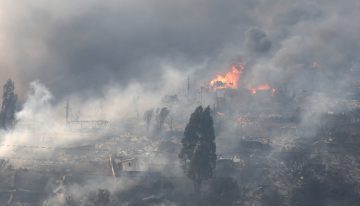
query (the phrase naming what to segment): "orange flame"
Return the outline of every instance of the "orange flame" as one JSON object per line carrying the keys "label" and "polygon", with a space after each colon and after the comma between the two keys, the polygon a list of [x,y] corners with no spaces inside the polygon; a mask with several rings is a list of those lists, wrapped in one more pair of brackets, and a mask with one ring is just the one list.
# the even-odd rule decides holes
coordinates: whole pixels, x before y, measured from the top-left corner
{"label": "orange flame", "polygon": [[227,73],[223,76],[221,75],[217,75],[214,79],[210,81],[211,88],[214,90],[219,90],[229,88],[234,89],[238,88],[238,82],[240,77],[243,72],[244,68],[244,65],[240,64],[239,65],[235,65],[232,67],[232,71],[231,71]]}
{"label": "orange flame", "polygon": [[255,87],[249,88],[249,92],[250,90],[252,94],[256,94],[258,90],[259,91],[267,91],[271,90],[273,94],[276,92],[276,89],[272,88],[270,85],[266,84],[261,84],[263,85],[259,85]]}
{"label": "orange flame", "polygon": [[[243,64],[239,64],[233,66],[231,71],[228,72],[224,75],[217,75],[214,79],[210,81],[210,87],[213,91],[227,89],[236,89],[238,88],[239,80],[244,70],[244,66]],[[247,88],[250,93],[255,94],[259,91],[271,91],[273,95],[275,94],[276,90],[277,89],[273,88],[268,84],[263,84],[253,87]]]}

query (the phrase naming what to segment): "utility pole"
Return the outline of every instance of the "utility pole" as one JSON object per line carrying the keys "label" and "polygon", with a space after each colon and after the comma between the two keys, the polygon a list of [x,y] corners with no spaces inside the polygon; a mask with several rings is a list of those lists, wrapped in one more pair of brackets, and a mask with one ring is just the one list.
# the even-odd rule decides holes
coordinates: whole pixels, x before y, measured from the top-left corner
{"label": "utility pole", "polygon": [[69,121],[70,111],[69,113],[70,107],[69,99],[67,99],[66,102],[65,111],[66,125],[68,125]]}
{"label": "utility pole", "polygon": [[135,96],[133,99],[134,107],[136,114],[137,119],[138,121],[140,117],[139,108],[139,96]]}
{"label": "utility pole", "polygon": [[187,96],[189,99],[190,87],[190,78],[188,75],[187,80]]}
{"label": "utility pole", "polygon": [[116,166],[114,159],[113,160],[112,155],[109,154],[109,161],[111,170],[112,176],[116,178],[117,176],[117,175],[115,168],[115,164]]}
{"label": "utility pole", "polygon": [[173,117],[171,115],[170,122],[170,131],[173,132]]}

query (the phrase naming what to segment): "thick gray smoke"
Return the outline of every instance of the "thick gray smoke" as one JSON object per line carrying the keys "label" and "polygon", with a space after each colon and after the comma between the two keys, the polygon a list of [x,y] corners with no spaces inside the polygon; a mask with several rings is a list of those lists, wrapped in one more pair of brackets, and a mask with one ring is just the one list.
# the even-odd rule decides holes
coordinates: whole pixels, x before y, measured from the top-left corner
{"label": "thick gray smoke", "polygon": [[270,40],[268,38],[265,32],[257,28],[250,28],[245,34],[245,46],[247,50],[249,53],[260,54],[266,54],[271,48],[272,44]]}
{"label": "thick gray smoke", "polygon": [[[1,3],[1,34],[3,55],[0,68],[24,87],[30,81],[37,79],[47,84],[57,97],[77,91],[101,90],[103,85],[111,81],[124,85],[134,80],[150,82],[156,81],[161,72],[159,65],[166,60],[171,61],[186,70],[189,64],[197,63],[217,54],[225,42],[238,27],[243,15],[249,12],[244,5],[232,2],[226,3],[203,1],[196,2],[186,1],[171,3],[161,0],[149,2],[145,1],[117,1],[109,0],[100,2],[96,1],[64,1],[55,3],[39,0],[33,0],[25,2],[5,1]],[[250,1],[244,4],[254,6]]]}
{"label": "thick gray smoke", "polygon": [[[311,86],[334,89],[344,76],[344,70],[357,69],[359,63],[356,56],[360,49],[356,42],[360,30],[357,23],[359,3],[355,1],[340,2],[319,0],[309,2],[301,1],[294,2],[282,1],[228,1],[224,2],[200,0],[196,1],[169,2],[161,0],[151,1],[90,1],[64,1],[53,3],[41,0],[33,0],[25,2],[9,1],[1,2],[0,32],[2,56],[0,64],[2,80],[11,77],[17,82],[21,94],[25,94],[27,84],[32,81],[38,79],[50,88],[58,98],[79,91],[96,92],[101,93],[102,87],[110,82],[125,85],[134,80],[149,83],[156,81],[162,72],[160,68],[163,61],[168,62],[185,71],[191,66],[206,63],[206,67],[220,69],[231,59],[249,52],[256,58],[260,54],[273,53],[254,67],[251,77],[265,79],[281,85],[292,83],[296,89]],[[334,79],[336,84],[327,87],[321,83],[333,83]],[[255,59],[242,59],[247,62]]]}
{"label": "thick gray smoke", "polygon": [[[25,103],[22,108],[16,115],[17,124],[13,131],[7,132],[1,140],[3,145],[40,145],[45,144],[53,146],[57,146],[77,141],[85,138],[76,135],[72,135],[65,126],[65,101],[57,101],[49,89],[38,81],[30,83]],[[114,124],[119,123],[117,127],[121,128],[121,121],[129,118],[133,118],[142,113],[150,108],[154,108],[160,104],[161,97],[168,93],[176,91],[180,88],[183,81],[178,71],[173,68],[164,67],[162,76],[158,78],[162,87],[155,90],[150,90],[137,83],[132,83],[127,87],[122,87],[117,84],[108,85],[106,91],[104,91],[102,97],[95,97],[83,100],[77,97],[71,98],[74,109],[74,113],[78,112],[81,116],[81,120],[96,120],[103,119],[113,122]],[[0,148],[0,155],[7,155],[9,148]],[[46,141],[38,136],[52,136]]]}
{"label": "thick gray smoke", "polygon": [[[339,1],[331,0],[294,1],[282,0],[231,0],[227,1],[211,0],[186,0],[178,1],[156,0],[149,1],[143,0],[65,0],[61,1],[35,0],[2,0],[0,6],[0,82],[13,78],[23,107],[16,116],[18,122],[13,131],[1,133],[1,145],[34,145],[46,142],[38,134],[53,137],[46,146],[59,147],[84,138],[83,136],[68,135],[64,122],[64,108],[67,99],[71,99],[72,108],[78,112],[81,119],[89,120],[108,119],[117,127],[124,127],[125,123],[134,126],[144,112],[169,105],[161,105],[164,95],[192,93],[201,96],[200,86],[206,86],[215,74],[222,74],[230,69],[233,63],[245,65],[241,85],[247,88],[262,84],[269,84],[286,97],[283,101],[295,102],[302,106],[300,113],[301,125],[316,133],[321,113],[342,111],[345,107],[339,103],[341,99],[352,99],[354,94],[359,95],[357,86],[360,73],[360,44],[357,43],[360,35],[360,1],[352,0]],[[214,105],[204,97],[189,104],[183,102],[194,100],[191,94],[183,101],[170,109],[171,129],[186,123],[194,106],[203,103]],[[219,132],[219,149],[239,140],[232,121]],[[15,156],[17,151],[2,146],[0,156]],[[175,161],[176,157],[170,160],[165,157],[158,162]],[[40,125],[34,134],[32,125]],[[188,75],[190,91],[186,91]],[[289,139],[279,137],[279,142]],[[145,145],[151,140],[144,138]],[[248,105],[252,109],[258,105]],[[245,106],[240,100],[238,105]],[[45,152],[42,156],[51,156]],[[88,136],[85,141],[92,141]]]}

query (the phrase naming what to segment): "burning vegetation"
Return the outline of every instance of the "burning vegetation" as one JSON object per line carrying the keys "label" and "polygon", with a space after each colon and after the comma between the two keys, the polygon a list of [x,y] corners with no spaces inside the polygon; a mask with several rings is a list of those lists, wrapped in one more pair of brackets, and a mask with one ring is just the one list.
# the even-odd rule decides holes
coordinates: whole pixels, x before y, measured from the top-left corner
{"label": "burning vegetation", "polygon": [[244,65],[242,64],[237,64],[239,65],[234,65],[232,66],[232,70],[228,72],[224,75],[217,75],[215,78],[210,81],[210,86],[213,91],[225,89],[237,89],[238,87],[239,80],[244,70]]}
{"label": "burning vegetation", "polygon": [[271,87],[270,85],[266,84],[261,84],[263,85],[259,85],[255,87],[249,88],[249,92],[250,90],[252,94],[256,94],[259,91],[272,91],[270,92],[275,93],[276,91],[276,89]]}
{"label": "burning vegetation", "polygon": [[[138,107],[134,111],[135,118],[127,118],[123,121],[132,126],[121,131],[115,129],[121,123],[109,124],[106,133],[99,133],[99,127],[94,127],[90,134],[68,126],[71,121],[65,121],[70,135],[78,134],[96,136],[94,139],[64,146],[24,145],[17,144],[0,145],[13,148],[16,154],[0,161],[1,193],[0,200],[11,205],[22,203],[45,206],[54,205],[66,206],[85,205],[208,205],[212,206],[229,205],[239,206],[246,205],[304,205],[313,205],[311,200],[315,201],[316,205],[327,205],[321,202],[336,201],[333,194],[348,206],[360,199],[359,182],[360,178],[357,171],[360,166],[356,159],[359,153],[355,146],[359,144],[360,113],[357,108],[341,114],[330,113],[320,115],[322,123],[314,134],[309,134],[313,125],[303,125],[297,106],[305,107],[293,99],[279,95],[268,83],[249,88],[243,82],[244,65],[234,65],[231,71],[222,76],[218,75],[210,84],[212,89],[203,94],[204,103],[213,106],[204,108],[200,106],[193,112],[191,110],[197,101],[181,95],[171,95],[161,101],[157,108],[147,108],[143,112],[143,120],[137,116]],[[13,84],[6,83],[3,97],[16,96]],[[18,122],[8,117],[8,125],[15,125],[7,130],[17,130]],[[71,109],[67,100],[64,118],[70,120]],[[36,163],[31,159],[36,155],[49,155],[48,159],[36,159]],[[339,190],[331,185],[333,181],[338,181]],[[3,105],[10,104],[9,98],[3,98]],[[33,134],[37,134],[37,129],[29,129]],[[314,193],[305,192],[314,189]],[[7,111],[5,106],[1,113]],[[263,90],[265,95],[260,95]]]}
{"label": "burning vegetation", "polygon": [[[165,96],[156,107],[143,109],[143,119],[139,114],[141,110],[134,104],[134,117],[124,118],[123,122],[110,123],[105,127],[98,126],[99,121],[73,121],[69,100],[65,104],[65,129],[70,130],[66,135],[96,136],[94,139],[82,139],[78,142],[59,146],[46,145],[47,141],[38,141],[39,145],[3,144],[0,148],[11,148],[15,151],[13,156],[5,157],[0,161],[0,177],[4,180],[0,185],[4,189],[0,194],[0,200],[12,205],[19,203],[28,203],[45,206],[105,205],[109,206],[122,205],[208,205],[212,206],[229,205],[239,206],[246,205],[304,205],[312,205],[310,199],[321,205],[322,201],[335,201],[332,195],[334,191],[349,205],[360,200],[360,178],[357,171],[360,166],[356,159],[359,153],[355,146],[359,144],[360,109],[349,108],[347,112],[337,113],[318,114],[321,123],[312,134],[313,125],[302,123],[301,114],[307,106],[294,98],[288,97],[268,84],[262,84],[252,87],[247,87],[244,78],[245,66],[241,64],[233,66],[231,71],[223,75],[217,75],[210,83],[211,88],[201,96],[203,103],[213,107],[198,106],[195,111],[191,111],[199,101],[179,94]],[[9,80],[4,87],[3,109],[0,114],[8,113],[5,123],[11,127],[2,127],[5,132],[19,132],[18,127],[22,120],[14,121],[17,111],[10,105],[17,104],[14,83]],[[48,157],[35,163],[32,158],[38,155]],[[340,189],[332,188],[331,181],[338,181]],[[33,134],[39,134],[35,126],[27,130]],[[130,125],[122,130],[118,130],[118,125]],[[75,123],[80,123],[80,128],[70,127]],[[315,193],[305,193],[314,188]],[[316,113],[310,118],[317,119]]]}
{"label": "burning vegetation", "polygon": [[232,89],[236,90],[240,87],[246,88],[250,93],[255,94],[260,91],[269,91],[273,93],[273,95],[276,91],[276,89],[272,87],[268,84],[262,84],[250,87],[246,87],[245,84],[242,79],[245,68],[244,64],[235,64],[234,66],[233,64],[231,71],[230,71],[223,75],[216,75],[216,77],[210,81],[210,86],[209,86],[212,91],[215,91],[228,89]]}
{"label": "burning vegetation", "polygon": [[5,52],[0,61],[0,71],[3,83],[0,116],[0,206],[255,206],[354,206],[360,204],[360,62],[357,56],[360,51],[357,43],[360,33],[356,16],[360,14],[356,5],[323,0],[305,1],[191,1],[171,3],[159,1],[149,3],[140,1],[123,1],[120,7],[115,1],[78,1],[75,5],[59,1],[55,6],[45,1],[30,0],[25,4],[15,0],[0,4],[0,45]]}

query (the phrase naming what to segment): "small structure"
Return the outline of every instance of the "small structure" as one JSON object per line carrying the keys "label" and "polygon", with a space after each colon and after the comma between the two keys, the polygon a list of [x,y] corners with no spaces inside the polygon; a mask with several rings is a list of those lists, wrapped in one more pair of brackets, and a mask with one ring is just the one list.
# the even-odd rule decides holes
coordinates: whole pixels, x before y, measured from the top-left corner
{"label": "small structure", "polygon": [[121,176],[124,172],[133,171],[136,167],[137,164],[136,161],[138,159],[134,158],[122,159],[116,158],[111,155],[109,155],[109,162],[111,170],[112,176],[117,177]]}
{"label": "small structure", "polygon": [[105,120],[79,120],[78,117],[74,119],[73,116],[72,111],[69,100],[67,100],[65,109],[66,127],[71,131],[78,131],[82,132],[87,131],[95,131],[99,130],[108,129],[110,125],[109,121]]}

